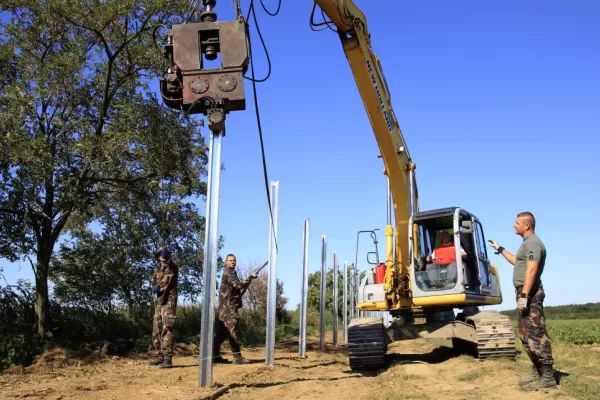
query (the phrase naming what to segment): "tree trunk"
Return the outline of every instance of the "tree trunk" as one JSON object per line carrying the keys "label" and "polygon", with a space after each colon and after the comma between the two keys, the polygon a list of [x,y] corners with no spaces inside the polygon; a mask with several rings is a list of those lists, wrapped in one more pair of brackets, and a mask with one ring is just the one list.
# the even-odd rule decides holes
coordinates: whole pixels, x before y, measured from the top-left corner
{"label": "tree trunk", "polygon": [[136,310],[135,303],[131,295],[129,290],[127,290],[123,293],[125,293],[126,301],[128,309],[129,316],[131,320],[134,324],[137,322],[136,314]]}
{"label": "tree trunk", "polygon": [[44,341],[48,338],[45,336],[49,333],[50,317],[49,306],[48,283],[48,275],[51,251],[48,251],[45,247],[47,246],[39,246],[43,248],[38,252],[35,275],[36,281],[36,293],[35,308],[37,327],[37,333],[40,341]]}

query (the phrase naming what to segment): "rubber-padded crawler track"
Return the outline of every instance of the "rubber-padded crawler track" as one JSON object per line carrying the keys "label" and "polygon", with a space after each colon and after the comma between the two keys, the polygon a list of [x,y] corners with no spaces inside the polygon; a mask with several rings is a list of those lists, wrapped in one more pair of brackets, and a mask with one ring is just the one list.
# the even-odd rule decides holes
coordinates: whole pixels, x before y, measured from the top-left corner
{"label": "rubber-padded crawler track", "polygon": [[386,353],[388,340],[382,318],[377,318],[370,317],[366,318],[358,318],[351,321],[348,327],[348,351],[350,367],[355,370],[377,369],[385,366],[386,362]]}
{"label": "rubber-padded crawler track", "polygon": [[507,316],[494,311],[483,311],[471,316],[466,317],[466,322],[475,326],[478,343],[476,346],[476,356],[481,360],[493,357],[516,357],[515,335],[511,321]]}

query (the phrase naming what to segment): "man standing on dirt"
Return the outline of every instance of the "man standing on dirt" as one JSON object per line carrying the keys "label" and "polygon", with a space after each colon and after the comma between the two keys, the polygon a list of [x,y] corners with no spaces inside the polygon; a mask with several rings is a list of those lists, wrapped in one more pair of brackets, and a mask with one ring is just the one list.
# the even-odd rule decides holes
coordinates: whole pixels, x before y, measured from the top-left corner
{"label": "man standing on dirt", "polygon": [[166,249],[160,248],[155,253],[155,258],[159,263],[152,276],[152,291],[157,296],[154,316],[153,320],[152,341],[157,353],[157,358],[150,361],[150,365],[162,368],[172,368],[172,363],[174,340],[174,326],[178,296],[177,285],[178,287],[178,265],[172,261],[170,252]]}
{"label": "man standing on dirt", "polygon": [[219,292],[219,296],[218,317],[215,325],[213,355],[213,362],[220,363],[227,362],[220,354],[220,346],[225,339],[228,339],[233,355],[233,364],[246,364],[251,362],[241,356],[241,350],[238,342],[239,326],[239,318],[238,311],[242,306],[242,297],[245,291],[253,279],[257,278],[257,273],[252,274],[248,280],[240,280],[235,270],[236,264],[236,257],[232,254],[228,254],[226,258],[226,266],[222,276]]}
{"label": "man standing on dirt", "polygon": [[537,390],[545,388],[556,388],[556,383],[553,371],[553,359],[551,343],[546,328],[543,306],[545,295],[541,280],[546,258],[546,249],[542,241],[535,233],[535,218],[531,212],[521,212],[517,216],[514,226],[515,233],[524,239],[515,256],[493,240],[489,240],[491,247],[497,250],[497,254],[502,254],[507,261],[514,265],[513,280],[517,298],[517,308],[519,339],[533,364],[532,369],[532,376],[521,379],[520,383],[525,390]]}

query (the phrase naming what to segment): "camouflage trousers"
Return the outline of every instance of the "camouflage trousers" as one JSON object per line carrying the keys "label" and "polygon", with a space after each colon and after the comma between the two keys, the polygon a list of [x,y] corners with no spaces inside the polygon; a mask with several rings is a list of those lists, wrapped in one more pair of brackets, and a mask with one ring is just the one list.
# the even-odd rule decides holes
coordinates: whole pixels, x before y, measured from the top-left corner
{"label": "camouflage trousers", "polygon": [[156,304],[153,320],[152,341],[159,357],[172,358],[173,354],[174,340],[174,326],[176,315],[176,302],[169,300],[165,305]]}
{"label": "camouflage trousers", "polygon": [[233,353],[239,353],[241,350],[238,341],[239,317],[237,313],[232,312],[227,314],[221,314],[216,320],[214,332],[213,347],[213,356],[216,357],[220,356],[220,346],[227,338]]}
{"label": "camouflage trousers", "polygon": [[[550,339],[547,332],[543,304],[545,298],[545,294],[542,286],[540,285],[532,296],[529,301],[528,308],[521,312],[517,311],[518,325],[518,332],[519,338],[527,354],[534,365],[547,364],[553,364],[552,348]],[[516,289],[517,301],[521,291],[521,287]]]}

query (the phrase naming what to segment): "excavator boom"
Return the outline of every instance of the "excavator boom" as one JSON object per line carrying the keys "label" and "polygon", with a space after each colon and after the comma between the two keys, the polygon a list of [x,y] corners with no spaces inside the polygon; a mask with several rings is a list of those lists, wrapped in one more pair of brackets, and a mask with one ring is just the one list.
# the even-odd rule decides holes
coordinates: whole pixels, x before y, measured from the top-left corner
{"label": "excavator boom", "polygon": [[408,295],[410,288],[409,229],[408,224],[412,214],[417,208],[417,194],[414,176],[415,165],[412,161],[400,127],[391,103],[391,97],[379,59],[372,50],[366,17],[351,0],[315,0],[315,2],[336,27],[346,56],[352,71],[381,153],[392,199],[393,214],[395,219],[395,258],[393,252],[392,240],[394,231],[389,220],[386,229],[386,262],[388,266],[386,276],[386,289],[392,309],[409,306],[410,302]]}

